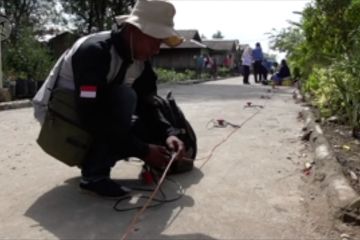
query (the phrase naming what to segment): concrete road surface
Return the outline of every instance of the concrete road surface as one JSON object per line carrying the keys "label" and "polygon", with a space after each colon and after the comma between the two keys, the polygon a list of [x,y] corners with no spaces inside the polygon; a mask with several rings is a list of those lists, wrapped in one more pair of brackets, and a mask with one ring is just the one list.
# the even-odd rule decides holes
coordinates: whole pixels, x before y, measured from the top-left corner
{"label": "concrete road surface", "polygon": [[[306,177],[301,170],[305,161],[310,161],[311,153],[304,153],[304,147],[299,138],[303,124],[296,116],[302,107],[291,98],[293,89],[284,87],[268,93],[270,87],[257,85],[244,86],[241,78],[233,78],[196,85],[163,85],[160,90],[161,95],[171,90],[197,133],[199,149],[196,167],[192,172],[172,177],[185,189],[185,194],[180,200],[147,210],[130,236],[130,239],[326,239],[327,223],[319,223],[320,216],[312,213],[308,207],[311,203],[304,188]],[[78,188],[79,172],[78,168],[70,168],[46,155],[37,145],[35,141],[40,128],[32,116],[32,108],[0,112],[1,147],[0,158],[0,239],[121,239],[135,212],[117,212],[113,210],[114,200],[107,200],[81,193]],[[141,186],[137,180],[142,164],[136,161],[125,162],[121,161],[117,164],[112,173],[112,177],[130,186]],[[235,124],[244,124],[228,140],[218,147],[211,158],[207,158],[214,147],[232,133],[233,128],[212,128],[211,120],[221,118]],[[169,198],[175,196],[177,187],[172,182],[165,182],[164,190]],[[129,202],[120,203],[119,209],[131,206],[141,200],[134,198]],[[263,107],[243,108],[249,102]]]}

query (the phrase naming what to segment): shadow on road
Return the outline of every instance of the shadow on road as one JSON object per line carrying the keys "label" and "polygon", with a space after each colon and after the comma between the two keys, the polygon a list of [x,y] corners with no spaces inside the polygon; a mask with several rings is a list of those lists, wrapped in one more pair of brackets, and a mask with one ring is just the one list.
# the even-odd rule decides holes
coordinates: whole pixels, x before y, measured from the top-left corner
{"label": "shadow on road", "polygon": [[[109,200],[84,194],[80,194],[77,186],[79,178],[73,178],[65,181],[63,185],[58,186],[47,192],[38,198],[26,212],[24,215],[39,223],[39,231],[46,230],[55,236],[60,239],[120,239],[135,214],[135,211],[123,212],[116,212],[112,208],[116,200]],[[195,204],[194,199],[190,196],[185,194],[180,200],[153,208],[146,210],[142,220],[136,227],[136,231],[129,237],[132,239],[215,239],[200,233],[196,233],[176,235],[163,235],[162,233],[169,225],[169,220],[175,210],[193,206]],[[192,170],[194,171],[173,177],[180,183],[185,190],[192,185],[199,183],[204,174],[198,169]],[[139,185],[139,181],[134,180],[117,180],[128,185]],[[124,202],[124,208],[130,203]],[[168,188],[165,183],[164,189]]]}

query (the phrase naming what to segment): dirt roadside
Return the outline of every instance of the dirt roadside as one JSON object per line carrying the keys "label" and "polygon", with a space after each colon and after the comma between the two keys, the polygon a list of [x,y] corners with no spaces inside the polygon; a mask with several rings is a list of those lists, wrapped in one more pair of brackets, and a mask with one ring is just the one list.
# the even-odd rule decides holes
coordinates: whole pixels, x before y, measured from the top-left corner
{"label": "dirt roadside", "polygon": [[314,155],[313,162],[307,163],[305,168],[308,176],[307,183],[306,188],[313,201],[308,208],[315,212],[318,212],[317,206],[323,204],[319,200],[319,196],[327,196],[322,200],[326,200],[329,205],[330,216],[333,221],[333,229],[339,232],[342,239],[356,239],[360,238],[359,217],[360,212],[359,209],[360,203],[358,181],[359,166],[360,160],[357,151],[360,145],[359,141],[353,138],[349,127],[339,124],[336,118],[332,118],[325,120],[321,118],[319,112],[310,104],[305,102],[303,96],[300,95],[298,91],[294,91],[293,95],[297,103],[302,104],[304,110],[300,112],[298,117],[304,120],[304,125],[302,139],[306,145],[310,146]]}

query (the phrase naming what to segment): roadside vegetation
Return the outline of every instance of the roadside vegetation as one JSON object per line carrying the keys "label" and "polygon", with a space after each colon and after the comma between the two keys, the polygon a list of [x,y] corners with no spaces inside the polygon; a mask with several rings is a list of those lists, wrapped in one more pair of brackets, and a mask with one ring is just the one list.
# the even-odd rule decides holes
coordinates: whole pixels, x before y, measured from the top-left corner
{"label": "roadside vegetation", "polygon": [[222,78],[229,77],[233,76],[234,74],[230,69],[225,67],[222,67],[217,70],[216,74],[208,72],[204,71],[200,73],[198,73],[195,71],[187,69],[188,70],[182,71],[177,71],[169,69],[157,68],[155,70],[159,80],[159,82],[163,83],[168,82],[178,82],[188,80],[205,80]]}
{"label": "roadside vegetation", "polygon": [[270,34],[273,49],[282,51],[287,53],[287,58],[290,64],[293,69],[298,69],[300,73],[300,85],[303,93],[309,95],[313,105],[317,107],[324,118],[336,117],[338,121],[351,126],[354,137],[359,137],[360,127],[360,13],[360,0],[315,0],[306,7],[302,13],[297,13],[302,15],[300,23],[293,23],[291,27],[280,30],[275,30]]}
{"label": "roadside vegetation", "polygon": [[158,77],[160,83],[161,82],[176,82],[180,81],[196,79],[197,77],[197,76],[196,72],[191,70],[187,70],[183,72],[178,72],[174,70],[160,68],[156,68],[155,71]]}

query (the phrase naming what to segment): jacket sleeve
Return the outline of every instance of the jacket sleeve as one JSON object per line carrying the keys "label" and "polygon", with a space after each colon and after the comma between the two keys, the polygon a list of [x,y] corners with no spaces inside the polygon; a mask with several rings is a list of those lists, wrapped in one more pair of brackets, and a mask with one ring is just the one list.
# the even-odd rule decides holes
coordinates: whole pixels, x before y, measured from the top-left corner
{"label": "jacket sleeve", "polygon": [[137,78],[133,86],[133,87],[138,97],[138,101],[136,113],[144,121],[158,130],[163,140],[172,135],[176,135],[176,131],[169,122],[163,115],[159,109],[155,104],[153,96],[157,95],[157,85],[156,87],[157,76],[149,62],[145,62],[145,66],[144,70],[138,79]]}

